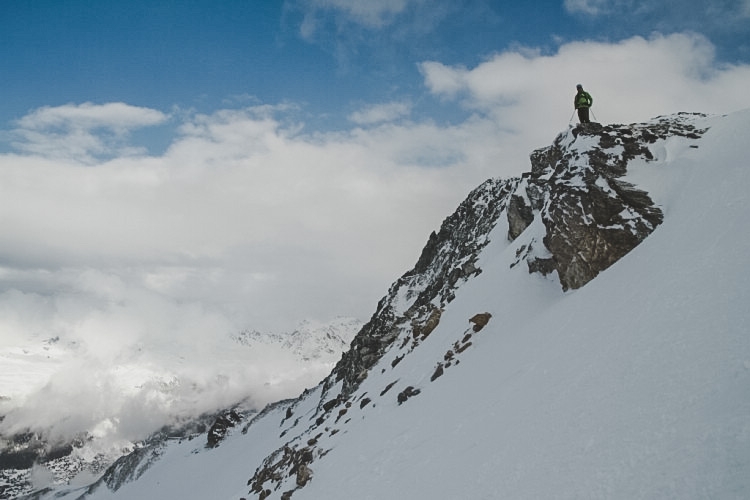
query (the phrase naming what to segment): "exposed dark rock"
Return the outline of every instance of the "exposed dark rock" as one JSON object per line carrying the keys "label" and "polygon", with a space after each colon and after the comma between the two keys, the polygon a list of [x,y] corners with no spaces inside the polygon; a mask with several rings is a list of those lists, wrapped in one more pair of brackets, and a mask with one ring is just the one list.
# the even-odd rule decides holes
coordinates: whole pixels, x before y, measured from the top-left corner
{"label": "exposed dark rock", "polygon": [[[511,205],[517,207],[512,215],[509,207],[509,221],[515,229],[508,234],[517,237],[516,231],[530,223],[527,208],[518,201],[527,196],[532,185],[537,198],[540,191],[547,192],[547,201],[539,212],[546,229],[543,243],[552,256],[544,257],[529,254],[527,261],[530,272],[539,272],[546,275],[557,269],[559,279],[564,290],[580,288],[643,241],[663,221],[663,214],[646,192],[619,178],[626,174],[628,162],[635,158],[654,159],[648,145],[670,136],[699,137],[706,130],[697,130],[689,121],[690,115],[681,115],[646,124],[602,126],[598,124],[577,127],[558,136],[552,146],[535,151],[531,156],[532,176],[527,179],[528,185],[522,194],[511,196]],[[573,140],[584,138],[598,140],[598,145],[582,150],[573,149],[570,134]]]}
{"label": "exposed dark rock", "polygon": [[45,454],[41,461],[46,462],[59,459],[68,456],[72,453],[74,449],[74,445],[71,443],[65,443],[60,445],[54,446]]}
{"label": "exposed dark rock", "polygon": [[347,414],[348,410],[345,408],[344,408],[340,410],[337,416],[336,421],[337,422],[345,415]]}
{"label": "exposed dark rock", "polygon": [[461,353],[465,351],[466,349],[472,345],[472,342],[467,342],[469,343],[466,343],[457,348],[456,351],[457,353]]}
{"label": "exposed dark rock", "polygon": [[419,394],[421,391],[420,389],[416,389],[412,386],[409,386],[402,391],[402,392],[398,394],[397,399],[398,403],[401,404],[408,400],[411,397]]}
{"label": "exposed dark rock", "polygon": [[125,456],[121,457],[113,464],[107,470],[100,482],[95,483],[89,488],[89,492],[93,492],[99,485],[103,481],[111,491],[117,491],[123,484],[137,480],[150,466],[154,462],[163,454],[164,448],[164,443],[154,443],[137,449]]}
{"label": "exposed dark rock", "polygon": [[299,452],[299,462],[302,464],[308,464],[312,462],[313,460],[313,452],[311,447],[305,447],[307,448],[302,448]]}
{"label": "exposed dark rock", "polygon": [[32,449],[26,449],[15,452],[11,451],[5,451],[0,454],[0,469],[28,469],[32,467],[39,455],[37,451]]}
{"label": "exposed dark rock", "polygon": [[442,311],[441,309],[433,308],[426,320],[421,324],[416,321],[412,323],[413,334],[413,338],[418,339],[424,339],[438,326]]}
{"label": "exposed dark rock", "polygon": [[539,273],[545,276],[549,275],[557,269],[555,261],[553,258],[543,258],[535,257],[527,260],[528,270],[529,268],[529,273]]}
{"label": "exposed dark rock", "polygon": [[[519,183],[518,179],[490,179],[474,190],[452,215],[445,219],[439,231],[431,234],[414,268],[406,273],[393,284],[388,293],[379,303],[376,312],[354,339],[349,350],[342,357],[324,384],[326,391],[338,381],[343,381],[342,394],[350,394],[364,379],[369,368],[374,365],[403,330],[410,328],[413,322],[423,325],[418,337],[424,336],[424,330],[435,310],[434,304],[446,304],[453,299],[455,289],[461,280],[465,280],[482,272],[476,266],[476,259],[482,248],[489,242],[487,235],[495,225],[507,203],[507,198]],[[413,304],[405,316],[396,310],[399,293],[403,293]],[[439,321],[439,317],[433,317],[433,321]]]}
{"label": "exposed dark rock", "polygon": [[[474,332],[478,332],[484,328],[488,323],[492,316],[492,314],[488,312],[483,313],[478,313],[468,320],[474,324],[473,329]],[[464,342],[468,340],[467,338]]]}
{"label": "exposed dark rock", "polygon": [[398,381],[394,381],[394,382],[388,384],[380,394],[380,396],[382,396],[390,390]]}
{"label": "exposed dark rock", "polygon": [[207,447],[210,448],[216,447],[224,438],[229,430],[234,427],[244,419],[236,410],[227,410],[218,417],[216,419],[209,430],[207,438]]}
{"label": "exposed dark rock", "polygon": [[405,357],[405,354],[400,355],[402,356],[398,356],[392,361],[391,366],[394,367]]}
{"label": "exposed dark rock", "polygon": [[309,469],[305,463],[301,463],[297,469],[296,484],[300,487],[304,487],[310,479],[312,473],[311,469]]}
{"label": "exposed dark rock", "polygon": [[340,403],[340,398],[335,398],[324,403],[322,407],[325,412],[328,412]]}
{"label": "exposed dark rock", "polygon": [[443,375],[444,371],[444,367],[442,363],[438,363],[438,364],[433,374],[430,379],[431,382]]}
{"label": "exposed dark rock", "polygon": [[283,493],[290,498],[294,491],[305,486],[312,477],[312,471],[309,466],[314,461],[316,448],[312,446],[305,447],[299,450],[290,446],[286,445],[266,458],[247,484],[251,486],[250,493],[257,493],[261,499],[270,488],[266,488],[265,483],[275,483],[274,491],[280,486],[286,477],[295,476],[296,488]]}
{"label": "exposed dark rock", "polygon": [[534,216],[531,205],[525,196],[515,194],[510,197],[507,212],[507,216],[509,223],[509,228],[508,237],[511,241],[516,239],[534,220]]}

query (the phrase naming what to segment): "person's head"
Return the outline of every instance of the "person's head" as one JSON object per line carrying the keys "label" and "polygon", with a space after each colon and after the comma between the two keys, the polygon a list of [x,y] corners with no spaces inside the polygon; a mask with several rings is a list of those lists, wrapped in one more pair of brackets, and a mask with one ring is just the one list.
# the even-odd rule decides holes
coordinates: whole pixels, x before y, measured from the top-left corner
{"label": "person's head", "polygon": [[582,84],[577,84],[577,86],[576,87],[578,91],[582,91],[583,89],[583,88]]}

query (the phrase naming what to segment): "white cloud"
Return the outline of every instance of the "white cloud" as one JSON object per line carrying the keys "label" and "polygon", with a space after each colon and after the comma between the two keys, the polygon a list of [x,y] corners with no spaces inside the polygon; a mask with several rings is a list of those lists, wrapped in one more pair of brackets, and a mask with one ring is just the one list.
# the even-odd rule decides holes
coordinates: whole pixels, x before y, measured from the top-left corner
{"label": "white cloud", "polygon": [[380,0],[376,1],[366,0],[314,0],[307,5],[313,13],[319,10],[329,10],[340,13],[353,22],[369,27],[377,28],[386,24],[396,15],[404,11],[410,3],[419,3],[421,0]]}
{"label": "white cloud", "polygon": [[750,69],[747,65],[719,66],[714,59],[714,48],[706,38],[694,34],[676,34],[667,36],[656,35],[649,39],[634,37],[617,43],[575,42],[562,45],[554,55],[524,51],[509,51],[498,54],[474,68],[452,67],[436,62],[423,63],[421,67],[428,87],[436,96],[459,100],[469,109],[494,116],[500,125],[519,129],[521,137],[539,137],[539,131],[550,137],[571,117],[575,85],[580,82],[594,95],[594,112],[598,120],[606,123],[639,121],[657,115],[683,111],[698,111],[720,113],[741,109],[750,105],[747,94],[739,89],[750,82]]}
{"label": "white cloud", "polygon": [[131,130],[160,124],[167,120],[167,115],[156,110],[119,103],[94,104],[85,103],[50,107],[42,107],[28,114],[16,122],[13,146],[25,152],[53,158],[71,158],[92,162],[96,157],[112,155],[129,155],[143,153],[142,149],[134,148],[125,144]]}
{"label": "white cloud", "polygon": [[[580,80],[595,97],[594,114],[602,122],[633,122],[676,111],[726,112],[747,107],[748,66],[715,66],[711,44],[697,35],[676,35],[629,39],[615,44],[579,42],[562,45],[556,54],[545,55],[531,49],[499,53],[472,69],[429,61],[421,65],[428,90],[438,97],[458,100],[474,115],[465,122],[447,127],[428,123],[389,123],[409,111],[406,102],[374,105],[351,116],[355,122],[377,126],[340,133],[303,134],[298,123],[284,119],[291,106],[257,106],[188,117],[170,148],[158,157],[123,157],[105,161],[54,160],[33,154],[0,156],[0,194],[3,230],[0,234],[0,262],[13,273],[3,281],[21,289],[44,294],[83,286],[71,278],[90,267],[118,277],[133,290],[144,289],[181,303],[199,303],[229,318],[228,325],[270,327],[276,318],[287,318],[287,326],[306,316],[325,320],[339,314],[365,317],[392,279],[412,265],[426,238],[469,189],[491,175],[512,175],[528,168],[528,152],[549,143],[571,118],[574,87]],[[27,130],[76,119],[98,141],[96,124],[132,127],[160,122],[166,115],[153,110],[118,105],[70,106],[64,110],[44,108],[19,121]],[[93,295],[108,300],[103,291]]]}
{"label": "white cloud", "polygon": [[[286,126],[270,114],[279,111],[260,107],[195,116],[182,126],[182,134],[161,157],[125,157],[92,165],[16,155],[0,157],[0,193],[11,217],[5,221],[0,254],[7,264],[29,269],[48,269],[62,277],[61,270],[96,266],[141,286],[173,291],[179,300],[198,300],[246,310],[236,322],[238,327],[252,326],[255,318],[268,326],[274,316],[288,324],[306,316],[317,317],[324,303],[341,303],[341,312],[365,316],[391,278],[411,265],[429,231],[446,215],[446,209],[463,196],[442,179],[456,175],[462,164],[432,170],[420,168],[431,153],[444,150],[454,158],[461,157],[458,146],[448,147],[443,136],[464,134],[464,130],[444,131],[429,125],[414,128],[383,126],[367,132],[307,136],[299,134],[296,124]],[[403,240],[403,247],[377,244],[383,232]],[[377,245],[379,257],[363,266],[361,258]],[[463,181],[466,188],[490,172]],[[347,283],[358,283],[356,292],[346,291]],[[38,287],[36,277],[27,286]]]}
{"label": "white cloud", "polygon": [[666,2],[662,0],[564,0],[563,5],[566,11],[573,16],[583,15],[632,26],[640,26],[643,33],[650,30],[663,31],[674,31],[693,30],[706,34],[717,34],[747,30],[745,20],[750,14],[750,5],[748,0],[726,0],[711,2],[700,0],[689,0]]}
{"label": "white cloud", "polygon": [[459,67],[449,67],[439,62],[431,61],[427,61],[419,65],[420,70],[425,80],[425,84],[430,91],[437,95],[449,98],[455,97],[457,93],[466,88],[465,76],[468,72],[465,68]]}
{"label": "white cloud", "polygon": [[364,109],[354,112],[349,116],[349,120],[360,125],[370,125],[385,122],[389,122],[410,115],[412,107],[411,103],[403,101],[381,104],[377,104],[369,106]]}
{"label": "white cloud", "polygon": [[613,2],[610,0],[565,0],[564,5],[565,9],[572,14],[581,13],[594,16],[598,15],[607,10],[608,6]]}
{"label": "white cloud", "polygon": [[17,121],[20,128],[37,130],[54,127],[91,129],[100,127],[126,131],[133,128],[159,124],[168,118],[163,113],[152,109],[134,106],[123,103],[109,103],[98,105],[91,103],[84,103],[79,105],[71,104],[54,107],[41,107]]}

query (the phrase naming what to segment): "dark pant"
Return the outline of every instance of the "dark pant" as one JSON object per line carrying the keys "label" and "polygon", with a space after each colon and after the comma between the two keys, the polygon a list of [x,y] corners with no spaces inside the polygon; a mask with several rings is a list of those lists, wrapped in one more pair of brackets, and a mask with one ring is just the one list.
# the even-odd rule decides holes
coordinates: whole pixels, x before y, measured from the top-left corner
{"label": "dark pant", "polygon": [[580,123],[590,123],[589,114],[589,108],[585,107],[577,108],[579,120]]}

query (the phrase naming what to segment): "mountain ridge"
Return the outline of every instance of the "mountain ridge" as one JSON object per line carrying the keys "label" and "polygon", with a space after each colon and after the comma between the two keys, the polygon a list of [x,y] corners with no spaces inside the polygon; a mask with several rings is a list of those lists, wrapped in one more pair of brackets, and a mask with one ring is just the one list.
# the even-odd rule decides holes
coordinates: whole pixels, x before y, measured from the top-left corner
{"label": "mountain ridge", "polygon": [[[573,127],[559,135],[551,146],[532,152],[532,170],[515,179],[489,179],[474,191],[429,239],[414,268],[397,280],[326,379],[297,398],[272,405],[208,453],[188,443],[163,446],[163,458],[148,464],[139,480],[112,490],[104,480],[84,490],[57,491],[61,498],[144,498],[158,483],[168,498],[426,498],[430,497],[527,498],[691,498],[698,491],[710,497],[739,498],[748,491],[747,418],[750,402],[742,390],[750,380],[750,346],[743,328],[748,315],[736,306],[747,299],[748,271],[731,269],[718,256],[740,257],[748,248],[747,237],[721,252],[703,240],[686,249],[690,229],[711,229],[700,210],[712,212],[725,244],[747,227],[746,175],[741,165],[740,130],[748,130],[750,111],[724,117],[684,114],[658,118],[645,124]],[[214,475],[209,485],[188,480],[191,472],[208,466]],[[732,293],[716,297],[716,273]],[[703,165],[712,155],[720,160],[715,173]],[[725,316],[710,315],[717,307]],[[708,267],[700,257],[713,259]]]}

